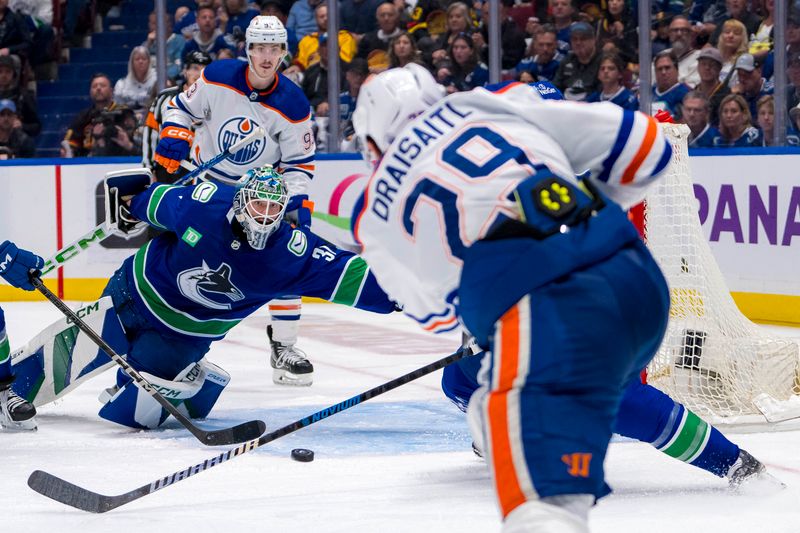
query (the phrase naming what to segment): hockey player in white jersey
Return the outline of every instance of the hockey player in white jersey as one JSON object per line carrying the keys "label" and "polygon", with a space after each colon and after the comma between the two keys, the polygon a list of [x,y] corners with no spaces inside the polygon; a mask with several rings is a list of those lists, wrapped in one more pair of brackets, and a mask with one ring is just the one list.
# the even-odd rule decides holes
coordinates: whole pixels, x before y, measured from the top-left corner
{"label": "hockey player in white jersey", "polygon": [[426,70],[414,65],[381,73],[363,86],[353,120],[363,155],[377,165],[354,217],[354,234],[382,288],[427,330],[437,332],[464,326],[490,354],[485,382],[470,400],[470,409],[479,414],[481,434],[506,532],[588,532],[588,512],[595,500],[611,491],[604,481],[603,463],[623,390],[653,356],[662,338],[668,318],[669,293],[663,276],[623,211],[643,198],[646,189],[667,166],[672,151],[653,118],[609,104],[546,103],[533,88],[515,83],[494,93],[483,89],[442,97],[442,90]]}
{"label": "hockey player in white jersey", "polygon": [[[272,165],[282,174],[291,195],[286,217],[297,225],[310,227],[313,204],[307,199],[308,184],[314,173],[315,147],[310,118],[310,106],[301,89],[277,71],[287,49],[287,32],[279,20],[272,16],[257,16],[250,23],[246,31],[247,62],[232,60],[216,61],[206,67],[198,81],[171,101],[164,115],[164,121],[154,160],[172,173],[176,172],[182,160],[189,154],[197,165],[221,152],[259,127],[266,129],[266,137],[253,142],[208,172],[209,177],[232,183],[248,170],[257,166]],[[299,297],[290,297],[269,303],[273,323],[267,330],[271,343],[271,364],[274,369],[273,380],[278,384],[311,385],[313,377],[313,366],[302,351],[295,347],[300,319],[301,301]],[[192,123],[199,124],[193,133]]]}

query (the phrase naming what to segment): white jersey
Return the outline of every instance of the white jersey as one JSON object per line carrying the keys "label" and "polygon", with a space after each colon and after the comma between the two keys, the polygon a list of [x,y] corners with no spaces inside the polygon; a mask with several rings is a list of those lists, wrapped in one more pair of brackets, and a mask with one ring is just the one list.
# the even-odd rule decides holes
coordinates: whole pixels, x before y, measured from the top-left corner
{"label": "white jersey", "polygon": [[429,331],[440,332],[457,327],[455,301],[462,269],[461,253],[474,242],[481,239],[499,216],[521,219],[512,193],[520,183],[545,165],[554,173],[577,185],[576,175],[588,171],[593,184],[625,209],[641,201],[654,176],[666,168],[672,152],[655,120],[641,113],[626,111],[611,103],[590,104],[543,100],[533,87],[515,83],[495,93],[482,89],[452,94],[409,124],[395,139],[372,176],[366,190],[363,208],[356,218],[355,237],[363,246],[362,254],[389,296],[404,307],[404,311]]}
{"label": "white jersey", "polygon": [[218,154],[259,127],[265,128],[266,137],[253,142],[209,171],[212,177],[237,181],[248,169],[270,163],[282,173],[291,195],[307,194],[308,184],[314,173],[315,144],[310,121],[310,106],[302,90],[281,74],[277,74],[274,84],[268,89],[261,91],[252,88],[248,80],[249,64],[238,60],[220,60],[206,66],[197,82],[171,100],[164,115],[164,124],[171,123],[190,129],[199,121],[191,154],[192,160],[198,165]]}

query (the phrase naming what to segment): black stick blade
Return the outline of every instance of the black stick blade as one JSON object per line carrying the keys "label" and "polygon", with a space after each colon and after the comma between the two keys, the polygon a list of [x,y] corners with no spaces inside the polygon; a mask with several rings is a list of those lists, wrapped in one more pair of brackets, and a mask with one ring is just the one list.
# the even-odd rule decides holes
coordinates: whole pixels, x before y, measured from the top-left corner
{"label": "black stick blade", "polygon": [[250,441],[259,438],[266,430],[266,425],[263,421],[255,420],[240,424],[230,428],[207,432],[202,439],[206,445],[213,446],[230,445]]}
{"label": "black stick blade", "polygon": [[37,470],[28,477],[28,486],[35,491],[51,499],[78,509],[93,513],[103,513],[118,506],[112,497],[101,495],[80,487],[43,471]]}

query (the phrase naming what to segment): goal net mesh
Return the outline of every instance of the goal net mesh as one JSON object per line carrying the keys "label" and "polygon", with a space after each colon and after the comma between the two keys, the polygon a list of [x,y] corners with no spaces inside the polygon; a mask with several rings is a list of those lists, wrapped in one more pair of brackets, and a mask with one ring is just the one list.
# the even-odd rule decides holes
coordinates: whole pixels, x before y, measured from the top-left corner
{"label": "goal net mesh", "polygon": [[647,381],[698,413],[717,423],[758,422],[752,415],[761,416],[762,410],[756,406],[765,398],[785,402],[800,393],[800,385],[797,380],[800,345],[795,340],[773,336],[747,319],[739,310],[734,302],[700,225],[689,165],[687,142],[689,130],[685,125],[661,124],[673,147],[673,159],[665,177],[652,187],[646,199],[645,232],[647,244],[665,274],[670,288],[671,300],[670,318],[665,338],[657,354],[649,366]]}

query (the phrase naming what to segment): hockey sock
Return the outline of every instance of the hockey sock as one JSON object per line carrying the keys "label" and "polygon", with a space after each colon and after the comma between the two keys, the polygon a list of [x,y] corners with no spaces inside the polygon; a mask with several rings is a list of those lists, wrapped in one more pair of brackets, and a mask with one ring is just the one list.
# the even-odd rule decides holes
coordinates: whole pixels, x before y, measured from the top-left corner
{"label": "hockey sock", "polygon": [[615,431],[624,436],[650,443],[657,449],[674,458],[706,470],[718,476],[724,476],[739,454],[739,448],[722,435],[718,430],[678,403],[662,392],[648,385],[634,383],[626,390],[617,420]]}
{"label": "hockey sock", "polygon": [[296,344],[299,328],[299,322],[301,313],[302,301],[298,296],[294,298],[283,298],[270,301],[269,307],[273,328],[272,339],[283,344],[292,345]]}

